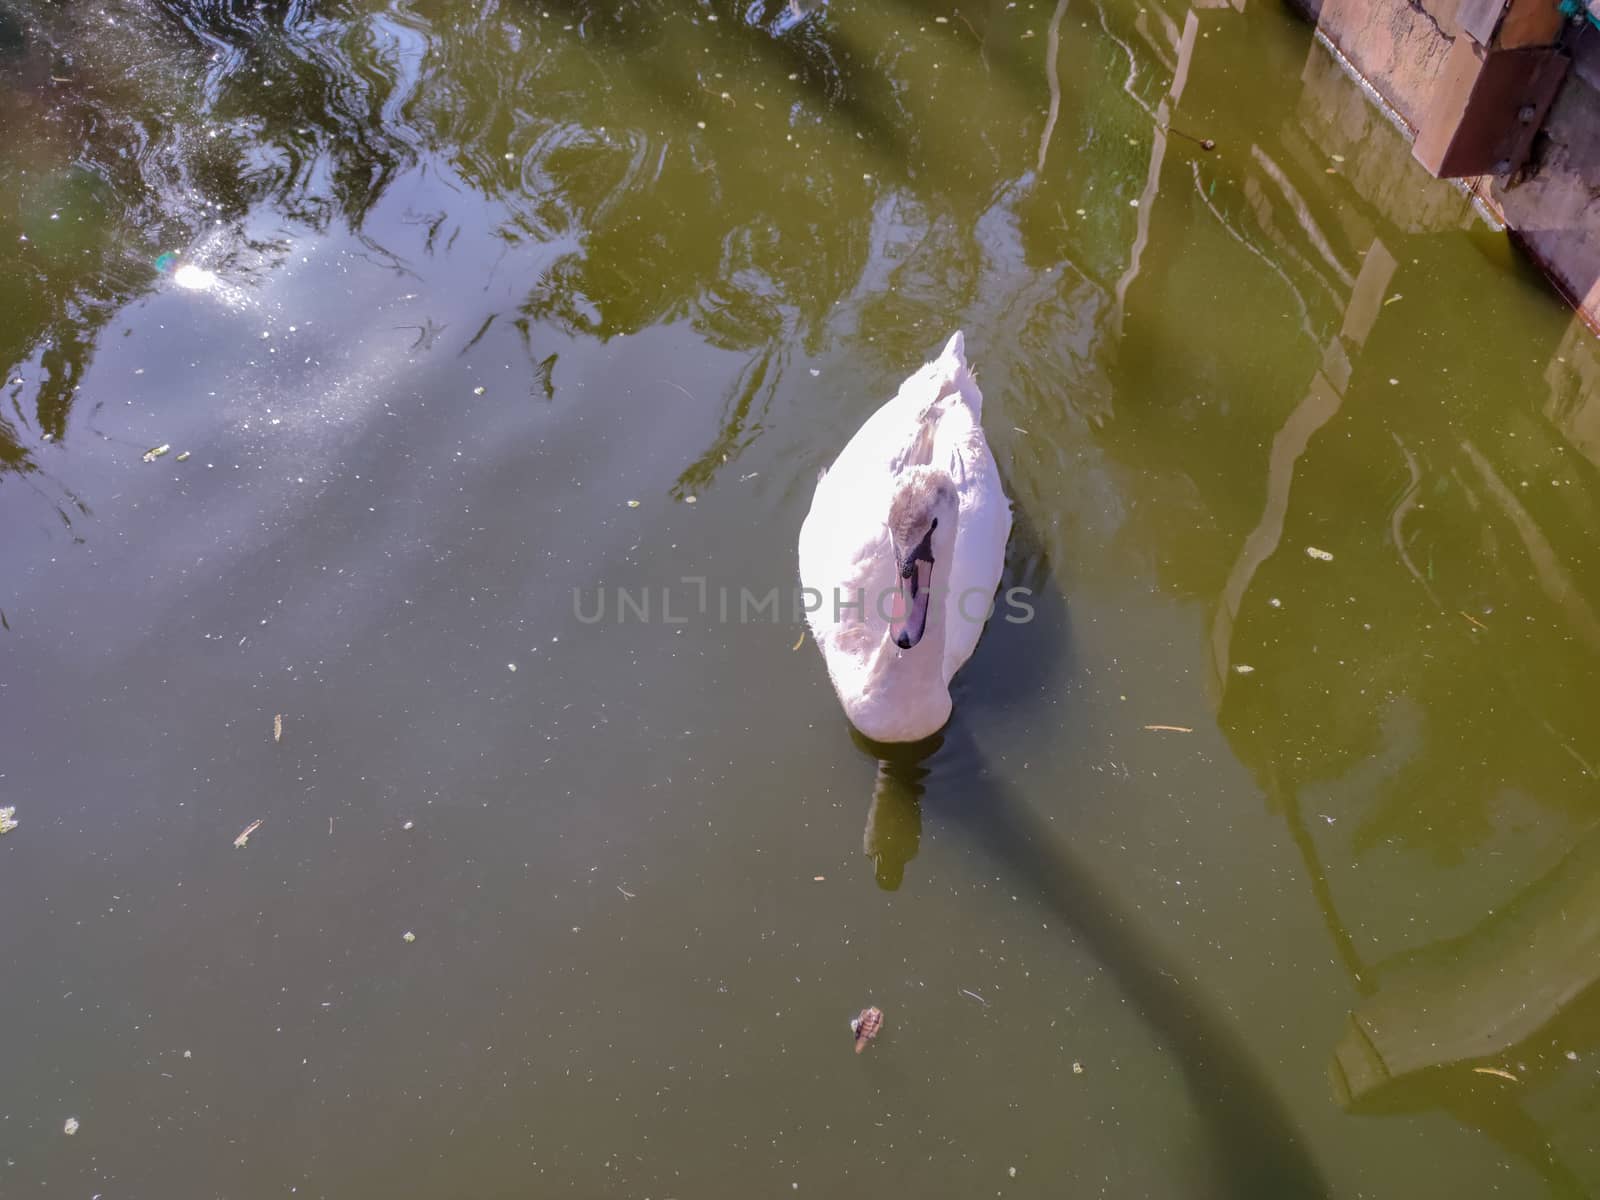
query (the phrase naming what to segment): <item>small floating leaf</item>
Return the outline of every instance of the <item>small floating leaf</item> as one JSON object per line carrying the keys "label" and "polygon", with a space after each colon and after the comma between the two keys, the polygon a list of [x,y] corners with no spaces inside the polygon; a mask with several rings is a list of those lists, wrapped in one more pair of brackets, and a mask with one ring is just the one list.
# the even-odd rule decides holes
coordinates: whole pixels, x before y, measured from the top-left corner
{"label": "small floating leaf", "polygon": [[1313,546],[1306,546],[1306,552],[1307,556],[1318,561],[1331,562],[1334,557],[1332,553]]}
{"label": "small floating leaf", "polygon": [[15,806],[0,808],[0,836],[16,829],[18,824],[15,818]]}
{"label": "small floating leaf", "polygon": [[163,443],[146,451],[143,456],[144,463],[151,463],[170,452],[170,444]]}

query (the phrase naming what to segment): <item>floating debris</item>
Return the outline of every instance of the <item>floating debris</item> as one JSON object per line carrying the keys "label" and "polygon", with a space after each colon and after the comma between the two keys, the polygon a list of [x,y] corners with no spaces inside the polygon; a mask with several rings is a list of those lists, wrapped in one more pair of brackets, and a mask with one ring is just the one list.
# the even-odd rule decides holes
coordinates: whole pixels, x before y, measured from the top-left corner
{"label": "floating debris", "polygon": [[191,456],[191,452],[186,450],[178,454],[175,459],[176,462],[186,462]]}
{"label": "floating debris", "polygon": [[804,643],[805,637],[805,633],[803,630],[796,642],[792,647],[792,651],[798,651]]}
{"label": "floating debris", "polygon": [[251,835],[261,827],[263,823],[263,819],[256,819],[249,824],[236,838],[233,843],[236,848],[245,848]]}
{"label": "floating debris", "polygon": [[15,806],[0,807],[0,836],[16,829],[19,825],[15,819]]}
{"label": "floating debris", "polygon": [[1083,1065],[1079,1061],[1074,1061],[1071,1068],[1074,1075],[1080,1075],[1084,1073]]}
{"label": "floating debris", "polygon": [[697,503],[697,496],[693,495],[689,495],[684,498],[685,503],[693,505]]}
{"label": "floating debris", "polygon": [[508,662],[507,665],[508,670],[514,673],[518,670],[516,662]]}
{"label": "floating debris", "polygon": [[857,1054],[862,1053],[868,1043],[876,1037],[881,1030],[883,1019],[883,1012],[875,1006],[868,1006],[850,1023],[855,1039],[854,1047]]}
{"label": "floating debris", "polygon": [[480,385],[473,389],[473,394],[476,396],[480,396],[484,395],[486,390],[485,387]]}
{"label": "floating debris", "polygon": [[1501,1068],[1491,1067],[1472,1067],[1474,1073],[1490,1075],[1505,1079],[1514,1082],[1521,1082],[1519,1078],[1514,1074]]}
{"label": "floating debris", "polygon": [[402,936],[403,941],[409,944],[415,942],[416,936],[414,932],[407,930]]}
{"label": "floating debris", "polygon": [[1143,730],[1152,731],[1169,732],[1192,733],[1193,729],[1189,727],[1173,725],[1155,724],[1148,724],[1143,726]]}
{"label": "floating debris", "polygon": [[1252,665],[1240,663],[1234,665],[1233,670],[1240,675],[1248,675],[1253,673],[1255,669]]}
{"label": "floating debris", "polygon": [[631,499],[626,502],[628,508],[636,508],[640,507],[641,502],[636,499]]}
{"label": "floating debris", "polygon": [[1210,152],[1215,149],[1216,143],[1212,138],[1202,138],[1168,125],[1164,131],[1185,139],[1197,145],[1204,151]]}
{"label": "floating debris", "polygon": [[169,453],[171,449],[170,444],[163,443],[146,451],[142,457],[145,463],[153,463],[159,458]]}
{"label": "floating debris", "polygon": [[820,882],[825,881],[825,876],[820,874],[813,876],[813,882]]}
{"label": "floating debris", "polygon": [[1332,553],[1314,546],[1307,546],[1305,551],[1308,557],[1318,561],[1329,562],[1333,561],[1334,557]]}
{"label": "floating debris", "polygon": [[68,1117],[65,1121],[63,1131],[66,1136],[73,1136],[80,1130],[80,1121],[75,1117]]}
{"label": "floating debris", "polygon": [[404,831],[411,831],[414,827],[414,822],[409,820],[404,823],[402,827]]}
{"label": "floating debris", "polygon": [[273,724],[273,734],[275,743],[281,742],[283,727],[283,715],[281,714],[275,714]]}
{"label": "floating debris", "polygon": [[958,993],[974,1000],[978,1002],[986,1008],[989,1002],[977,993],[965,988],[958,988]]}

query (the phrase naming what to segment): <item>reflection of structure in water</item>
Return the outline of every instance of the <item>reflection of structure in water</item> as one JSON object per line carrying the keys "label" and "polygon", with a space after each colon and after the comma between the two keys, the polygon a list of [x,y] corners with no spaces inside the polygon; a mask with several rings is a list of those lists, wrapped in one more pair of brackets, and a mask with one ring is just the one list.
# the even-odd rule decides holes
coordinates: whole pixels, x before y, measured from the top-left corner
{"label": "reflection of structure in water", "polygon": [[[1143,312],[1184,305],[1197,331],[1189,340],[1169,331],[1163,364],[1128,363],[1102,441],[1145,469],[1164,452],[1193,484],[1186,539],[1225,538],[1217,553],[1187,555],[1175,537],[1161,568],[1177,591],[1208,600],[1211,678],[1221,726],[1284,820],[1357,999],[1332,1063],[1338,1095],[1356,1113],[1441,1110],[1526,1162],[1561,1196],[1600,1192],[1587,1118],[1600,1098],[1590,1059],[1600,1041],[1600,833],[1590,823],[1595,782],[1592,659],[1600,649],[1600,601],[1586,549],[1599,518],[1585,471],[1600,461],[1600,348],[1580,323],[1481,297],[1529,354],[1514,366],[1477,344],[1462,344],[1420,381],[1410,371],[1453,282],[1435,247],[1463,232],[1518,285],[1504,248],[1452,186],[1423,178],[1403,141],[1321,46],[1312,47],[1302,72],[1303,92],[1270,132],[1206,129],[1240,153],[1211,164],[1154,165],[1141,201],[1141,249],[1121,291],[1134,337]],[[1261,284],[1287,295],[1320,362],[1309,375],[1237,329],[1243,314],[1206,312],[1184,255],[1215,221],[1259,259]],[[1204,40],[1191,53],[1183,113],[1228,110]],[[1256,462],[1217,471],[1205,451],[1225,442],[1261,446]],[[1236,19],[1208,5],[1198,11],[1203,38]],[[1188,399],[1185,379],[1209,370],[1224,384]],[[1303,549],[1310,541],[1337,551],[1333,564],[1309,563]],[[1519,401],[1543,370],[1548,400]],[[1341,177],[1332,194],[1314,182],[1326,172]],[[1558,631],[1553,638],[1523,638],[1532,627]],[[1508,1069],[1515,1081],[1473,1070]]]}
{"label": "reflection of structure in water", "polygon": [[[1600,976],[1600,830],[1592,830],[1556,867],[1462,937],[1437,942],[1368,970],[1373,993],[1350,1014],[1350,1027],[1334,1050],[1330,1073],[1337,1096],[1346,1107],[1365,1112],[1444,1107],[1536,1164],[1566,1194],[1593,1194],[1600,1177],[1592,1163],[1593,1133],[1586,1115],[1600,1103],[1600,1088],[1591,1057],[1600,1047],[1600,1007],[1595,1004]],[[1512,1073],[1515,1082],[1486,1072]]]}

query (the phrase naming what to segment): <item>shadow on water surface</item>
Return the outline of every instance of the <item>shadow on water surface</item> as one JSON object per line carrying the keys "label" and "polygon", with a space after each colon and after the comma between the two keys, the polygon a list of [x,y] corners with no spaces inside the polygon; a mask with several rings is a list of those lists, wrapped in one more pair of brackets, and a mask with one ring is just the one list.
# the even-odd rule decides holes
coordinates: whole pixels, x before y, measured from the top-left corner
{"label": "shadow on water surface", "polygon": [[[1312,1200],[1329,1195],[1328,1187],[1282,1102],[1258,1067],[1244,1038],[1188,977],[1186,968],[1161,950],[1019,791],[987,759],[959,703],[946,729],[919,743],[895,746],[871,742],[852,729],[852,740],[878,766],[863,843],[880,887],[893,891],[920,846],[923,823],[952,830],[956,838],[984,854],[1008,887],[1024,892],[1064,930],[1076,934],[1137,1010],[1151,1036],[1177,1060],[1196,1116],[1204,1131],[1207,1161],[1190,1194],[1226,1200]],[[1071,658],[1071,637],[1066,602],[1051,574],[1047,556],[1023,513],[1018,510],[1001,589],[1027,586],[1035,612],[1031,623],[1012,625],[992,619],[959,689],[965,703],[993,707],[999,720],[1019,716]]]}

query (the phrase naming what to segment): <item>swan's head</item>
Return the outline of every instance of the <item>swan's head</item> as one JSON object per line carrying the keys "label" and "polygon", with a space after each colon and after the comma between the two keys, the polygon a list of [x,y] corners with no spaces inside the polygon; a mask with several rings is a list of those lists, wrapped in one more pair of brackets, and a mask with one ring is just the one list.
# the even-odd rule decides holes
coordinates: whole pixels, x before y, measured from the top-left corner
{"label": "swan's head", "polygon": [[897,573],[898,592],[890,621],[891,637],[902,650],[913,648],[925,633],[936,568],[947,572],[949,563],[939,564],[953,546],[959,503],[955,485],[948,472],[917,465],[900,472],[886,521]]}

